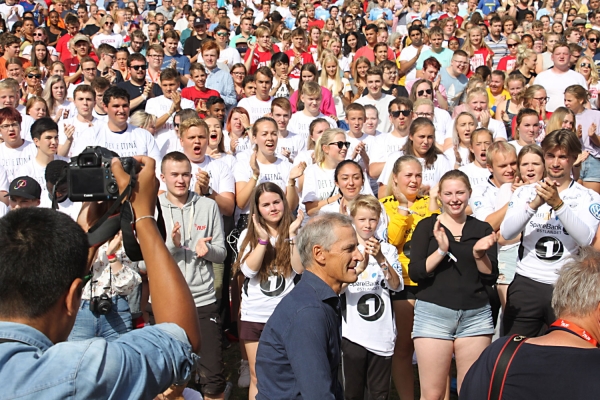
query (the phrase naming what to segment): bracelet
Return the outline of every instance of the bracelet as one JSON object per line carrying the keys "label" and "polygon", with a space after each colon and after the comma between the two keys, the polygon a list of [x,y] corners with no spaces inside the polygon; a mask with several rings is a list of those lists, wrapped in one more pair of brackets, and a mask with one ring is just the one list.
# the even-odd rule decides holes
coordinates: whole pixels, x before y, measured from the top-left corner
{"label": "bracelet", "polygon": [[288,185],[286,185],[292,187],[296,186],[296,182],[294,181],[288,181]]}
{"label": "bracelet", "polygon": [[258,239],[258,244],[263,245],[267,246],[265,245],[269,244],[269,241],[260,239]]}
{"label": "bracelet", "polygon": [[560,200],[562,201],[555,207],[553,207],[551,208],[555,211],[558,211],[560,209],[564,206],[564,201]]}
{"label": "bracelet", "polygon": [[115,258],[113,259],[109,259],[108,262],[110,264],[116,263],[118,260],[119,259]]}
{"label": "bracelet", "polygon": [[437,250],[438,254],[439,254],[443,257],[445,257],[448,253],[449,252],[442,251],[439,247]]}
{"label": "bracelet", "polygon": [[387,271],[388,269],[388,265],[386,261],[385,261],[379,265],[382,269],[383,271]]}
{"label": "bracelet", "polygon": [[252,178],[256,181],[260,180],[259,179],[259,175],[253,175]]}
{"label": "bracelet", "polygon": [[146,218],[153,219],[154,221],[155,217],[152,215],[145,215],[147,216],[143,216],[137,219],[136,219],[134,223],[136,223],[143,219],[148,219]]}

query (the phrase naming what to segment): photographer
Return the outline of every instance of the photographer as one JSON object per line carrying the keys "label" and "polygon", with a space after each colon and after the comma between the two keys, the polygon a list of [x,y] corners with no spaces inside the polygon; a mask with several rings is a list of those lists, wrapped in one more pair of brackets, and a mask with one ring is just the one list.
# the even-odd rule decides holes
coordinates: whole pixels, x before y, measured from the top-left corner
{"label": "photographer", "polygon": [[74,326],[68,339],[70,341],[84,340],[96,337],[102,337],[108,341],[112,341],[132,330],[132,319],[127,297],[141,282],[141,276],[131,268],[132,264],[122,248],[122,235],[120,231],[111,240],[100,247],[91,271],[92,276],[83,289],[81,303]]}
{"label": "photographer", "polygon": [[[76,393],[78,398],[152,398],[176,382],[182,382],[189,378],[197,358],[194,353],[200,352],[200,331],[193,299],[185,280],[163,242],[153,216],[158,187],[155,175],[155,161],[149,157],[135,156],[141,166],[131,199],[137,236],[146,265],[153,302],[153,311],[158,325],[130,332],[111,342],[99,337],[83,343],[58,343],[66,340],[74,323],[81,301],[85,275],[98,248],[89,248],[86,232],[103,212],[99,203],[85,203],[79,218],[79,227],[68,215],[47,209],[29,209],[12,211],[0,220],[0,286],[0,352],[0,379],[3,397],[38,398],[66,398]],[[112,160],[112,170],[121,192],[129,185],[130,178],[116,158]]]}

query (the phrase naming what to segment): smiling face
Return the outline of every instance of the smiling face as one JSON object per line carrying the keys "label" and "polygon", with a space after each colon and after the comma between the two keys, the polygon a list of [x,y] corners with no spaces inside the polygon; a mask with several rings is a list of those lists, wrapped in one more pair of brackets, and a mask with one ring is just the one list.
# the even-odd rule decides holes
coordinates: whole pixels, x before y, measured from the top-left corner
{"label": "smiling face", "polygon": [[377,225],[379,222],[379,215],[375,211],[365,207],[359,207],[355,212],[353,219],[354,225],[357,233],[362,240],[367,240],[374,236]]}
{"label": "smiling face", "polygon": [[128,99],[115,98],[111,98],[108,105],[106,105],[106,111],[108,115],[109,121],[118,126],[126,125],[129,117],[130,107]]}
{"label": "smiling face", "polygon": [[440,184],[439,197],[438,197],[442,204],[443,211],[451,216],[457,217],[463,215],[465,212],[471,193],[466,183],[460,179],[446,179]]}
{"label": "smiling face", "polygon": [[520,164],[518,167],[521,178],[525,184],[530,184],[538,182],[543,178],[544,172],[544,162],[542,158],[538,155],[534,153],[527,153],[521,157]]}
{"label": "smiling face", "polygon": [[496,96],[502,93],[504,86],[504,79],[498,75],[492,73],[491,78],[489,85],[490,90],[492,94]]}
{"label": "smiling face", "polygon": [[333,161],[336,165],[345,159],[347,154],[348,148],[343,145],[341,150],[337,144],[339,142],[346,142],[346,135],[342,133],[337,133],[330,142],[333,144],[325,143],[322,144],[323,152],[325,153],[325,157]]}
{"label": "smiling face", "polygon": [[258,203],[258,208],[260,215],[268,225],[276,225],[282,220],[285,209],[283,200],[278,193],[270,192],[264,192],[259,196]]}
{"label": "smiling face", "polygon": [[492,160],[492,166],[488,166],[488,168],[498,186],[508,183],[514,182],[517,166],[517,157],[515,152],[513,151],[506,153],[497,151],[493,156]]}
{"label": "smiling face", "polygon": [[564,117],[562,123],[562,129],[566,129],[569,130],[574,131],[574,124],[575,122],[573,116],[569,113],[567,113]]}
{"label": "smiling face", "polygon": [[566,151],[558,147],[556,147],[545,152],[544,157],[546,172],[549,178],[556,179],[563,179],[569,177],[574,161],[575,163],[576,156],[569,156]]}
{"label": "smiling face", "polygon": [[277,132],[278,132],[277,125],[269,121],[263,121],[255,126],[256,131],[256,135],[253,137],[254,141],[258,147],[259,152],[263,154],[266,157],[273,157],[275,154],[278,139]]}
{"label": "smiling face", "polygon": [[284,109],[278,106],[273,106],[272,113],[273,119],[276,121],[279,131],[284,132],[286,130],[291,117],[291,112]]}
{"label": "smiling face", "polygon": [[478,118],[482,111],[487,110],[488,106],[488,99],[486,95],[482,94],[473,95],[469,100],[467,104],[468,107]]}
{"label": "smiling face", "polygon": [[40,138],[33,138],[34,143],[40,152],[46,155],[56,155],[58,148],[58,133],[55,129],[51,131],[46,131],[41,134]]}
{"label": "smiling face", "polygon": [[38,101],[33,104],[30,108],[27,114],[36,120],[46,116],[47,112],[45,103]]}
{"label": "smiling face", "polygon": [[364,183],[363,175],[361,169],[354,164],[347,164],[338,170],[336,185],[346,200],[349,201],[355,198],[359,195]]}

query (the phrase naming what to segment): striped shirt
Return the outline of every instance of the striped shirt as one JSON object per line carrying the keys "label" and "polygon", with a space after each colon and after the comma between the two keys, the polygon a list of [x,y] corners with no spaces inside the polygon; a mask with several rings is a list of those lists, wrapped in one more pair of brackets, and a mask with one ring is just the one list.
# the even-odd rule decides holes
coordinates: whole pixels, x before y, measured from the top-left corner
{"label": "striped shirt", "polygon": [[500,59],[509,54],[506,38],[505,36],[501,35],[498,41],[494,40],[491,35],[487,35],[484,40],[487,46],[492,50],[494,54],[493,59],[493,68],[495,69],[498,65]]}

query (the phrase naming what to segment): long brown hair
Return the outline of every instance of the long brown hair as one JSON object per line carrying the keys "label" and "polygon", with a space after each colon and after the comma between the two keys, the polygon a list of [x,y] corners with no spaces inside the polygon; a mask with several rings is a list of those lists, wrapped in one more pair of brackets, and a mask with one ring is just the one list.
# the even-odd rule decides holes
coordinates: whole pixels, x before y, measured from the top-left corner
{"label": "long brown hair", "polygon": [[[405,155],[409,155],[417,157],[416,153],[414,151],[412,138],[421,128],[430,127],[435,134],[435,128],[433,123],[429,119],[422,117],[414,119],[410,127],[409,135],[405,144],[402,150]],[[437,159],[437,156],[443,154],[435,145],[435,137],[434,142],[423,158],[425,159],[425,166],[430,167],[434,164]]]}
{"label": "long brown hair", "polygon": [[[292,271],[291,262],[291,252],[289,242],[289,228],[292,222],[292,214],[284,193],[280,187],[271,182],[263,182],[254,189],[250,202],[249,216],[256,215],[258,223],[265,229],[268,229],[265,221],[259,211],[259,199],[263,193],[274,193],[280,196],[284,206],[283,215],[277,228],[277,241],[274,248],[270,242],[266,245],[266,252],[259,271],[259,278],[262,283],[275,273],[287,277],[291,276]],[[234,273],[238,272],[249,255],[258,245],[258,237],[254,223],[250,216],[246,235],[240,246],[240,251],[233,266]],[[249,245],[250,251],[244,251]]]}

